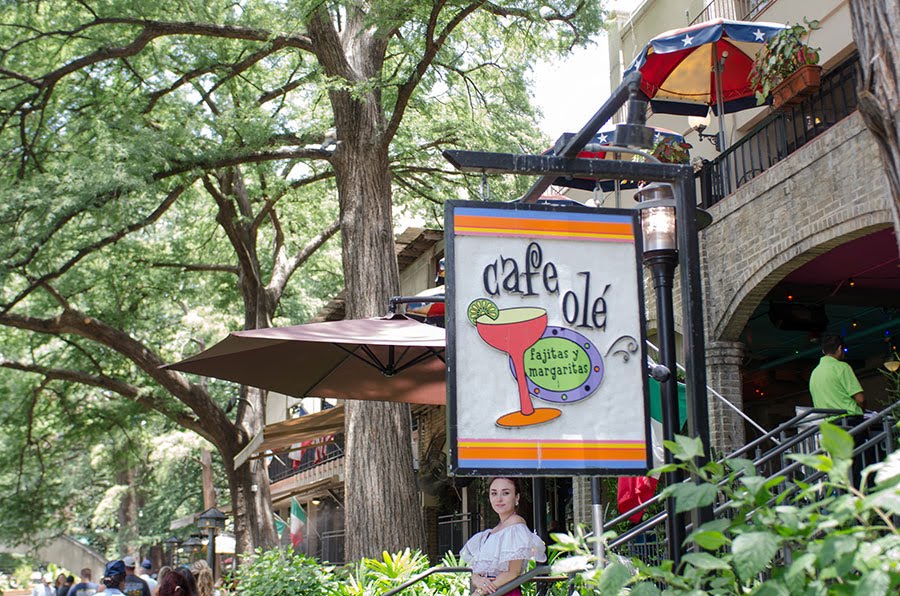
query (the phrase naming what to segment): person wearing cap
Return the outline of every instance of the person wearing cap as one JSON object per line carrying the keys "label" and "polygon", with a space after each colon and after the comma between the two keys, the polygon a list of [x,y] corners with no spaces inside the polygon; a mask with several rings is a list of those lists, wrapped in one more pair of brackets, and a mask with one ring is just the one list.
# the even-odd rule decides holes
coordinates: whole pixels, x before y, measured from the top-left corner
{"label": "person wearing cap", "polygon": [[158,583],[151,575],[152,565],[151,561],[148,559],[144,559],[141,564],[138,576],[147,583],[151,593],[155,593]]}
{"label": "person wearing cap", "polygon": [[68,596],[93,596],[97,591],[99,587],[98,584],[92,582],[92,572],[90,568],[85,568],[81,570],[80,575],[81,581],[71,587],[68,593]]}
{"label": "person wearing cap", "polygon": [[147,583],[135,574],[136,561],[131,555],[124,557],[122,561],[126,572],[123,591],[127,596],[151,596],[151,592]]}
{"label": "person wearing cap", "polygon": [[53,588],[50,584],[52,577],[48,574],[40,575],[42,574],[36,572],[33,576],[33,580],[35,583],[30,596],[54,596],[55,592]]}
{"label": "person wearing cap", "polygon": [[115,560],[107,563],[104,572],[104,576],[101,581],[106,588],[103,592],[104,596],[115,596],[124,594],[123,590],[125,586],[126,569],[122,560]]}

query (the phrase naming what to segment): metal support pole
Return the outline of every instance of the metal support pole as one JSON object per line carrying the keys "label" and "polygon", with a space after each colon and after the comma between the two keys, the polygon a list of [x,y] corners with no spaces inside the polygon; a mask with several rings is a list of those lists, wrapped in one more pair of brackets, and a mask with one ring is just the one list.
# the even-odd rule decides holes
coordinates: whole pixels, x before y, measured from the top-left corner
{"label": "metal support pole", "polygon": [[[639,87],[641,78],[639,72],[634,72],[625,77],[602,106],[558,154],[563,157],[575,157],[584,147],[603,125],[613,117],[618,109],[623,105],[633,90]],[[553,181],[554,177],[545,175],[536,181],[521,199],[525,203],[536,202]]]}
{"label": "metal support pole", "polygon": [[[710,442],[709,421],[706,385],[705,341],[702,302],[702,287],[695,187],[691,167],[686,165],[674,184],[678,232],[677,237],[682,299],[683,343],[685,359],[688,425],[688,432],[691,437],[700,437],[705,453],[698,463],[702,466],[708,462],[710,457]],[[713,519],[712,506],[692,510],[693,529]]]}
{"label": "metal support pole", "polygon": [[600,568],[605,566],[605,557],[604,546],[601,538],[604,531],[604,519],[603,515],[601,490],[599,477],[595,476],[591,478],[592,504],[592,514],[594,545],[594,552],[596,559],[596,566]]}
{"label": "metal support pole", "polygon": [[546,508],[545,479],[542,477],[535,477],[532,479],[533,513],[534,532],[547,543],[548,539],[545,516]]}
{"label": "metal support pole", "polygon": [[[677,255],[675,251],[660,250],[648,253],[643,262],[651,269],[656,296],[660,363],[669,369],[671,373],[666,381],[660,383],[663,420],[663,440],[674,441],[679,425],[678,394],[676,371],[676,353],[673,290],[675,269],[677,265]],[[667,518],[667,557],[674,562],[674,569],[678,569],[681,559],[682,547],[685,537],[685,518],[683,513],[676,513],[675,497],[670,497],[666,499]],[[674,486],[683,480],[679,471],[665,473],[666,486]],[[664,459],[665,464],[674,463],[674,458],[670,450],[665,450]]]}
{"label": "metal support pole", "polygon": [[215,572],[216,574],[215,565],[215,538],[216,532],[215,528],[209,528],[208,533],[207,560],[207,562],[212,571],[212,574],[215,579]]}

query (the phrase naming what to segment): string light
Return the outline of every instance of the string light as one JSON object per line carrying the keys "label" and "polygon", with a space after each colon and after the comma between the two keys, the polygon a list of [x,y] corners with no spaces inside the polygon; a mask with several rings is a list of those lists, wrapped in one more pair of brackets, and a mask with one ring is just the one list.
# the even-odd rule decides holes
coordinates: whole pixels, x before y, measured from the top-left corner
{"label": "string light", "polygon": [[853,287],[855,287],[856,283],[854,279],[854,278],[850,277],[848,281],[848,285],[852,288]]}

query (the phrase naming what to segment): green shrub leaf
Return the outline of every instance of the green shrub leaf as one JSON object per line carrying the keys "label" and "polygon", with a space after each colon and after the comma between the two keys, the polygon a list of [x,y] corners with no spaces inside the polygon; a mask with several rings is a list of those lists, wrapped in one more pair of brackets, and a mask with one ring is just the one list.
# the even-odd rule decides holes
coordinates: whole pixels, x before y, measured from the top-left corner
{"label": "green shrub leaf", "polygon": [[600,594],[606,594],[615,595],[619,594],[622,589],[630,578],[631,574],[625,566],[619,563],[613,563],[602,571],[599,584]]}
{"label": "green shrub leaf", "polygon": [[854,438],[846,431],[833,424],[827,423],[823,423],[820,427],[820,432],[822,437],[821,441],[824,448],[834,459],[851,459],[854,447]]}
{"label": "green shrub leaf", "polygon": [[699,552],[701,553],[690,553],[683,556],[683,561],[700,569],[707,570],[724,570],[730,568],[728,564],[720,558],[707,553]]}
{"label": "green shrub leaf", "polygon": [[778,542],[773,534],[766,532],[753,532],[737,536],[732,544],[732,552],[735,569],[742,580],[748,580],[765,569],[776,553],[778,548]]}

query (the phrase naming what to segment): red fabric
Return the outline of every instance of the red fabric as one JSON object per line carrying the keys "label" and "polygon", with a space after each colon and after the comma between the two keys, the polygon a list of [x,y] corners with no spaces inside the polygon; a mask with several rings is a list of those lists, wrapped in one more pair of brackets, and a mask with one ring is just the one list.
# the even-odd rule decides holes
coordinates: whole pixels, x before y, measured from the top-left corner
{"label": "red fabric", "polygon": [[330,434],[315,441],[316,446],[314,453],[314,463],[318,463],[327,457],[327,446],[329,443],[334,441],[334,435]]}
{"label": "red fabric", "polygon": [[[617,505],[620,513],[624,513],[647,501],[653,497],[658,482],[655,478],[643,476],[624,476],[618,478],[617,497]],[[636,524],[640,522],[644,512],[642,511],[636,513],[629,518],[631,522]]]}

